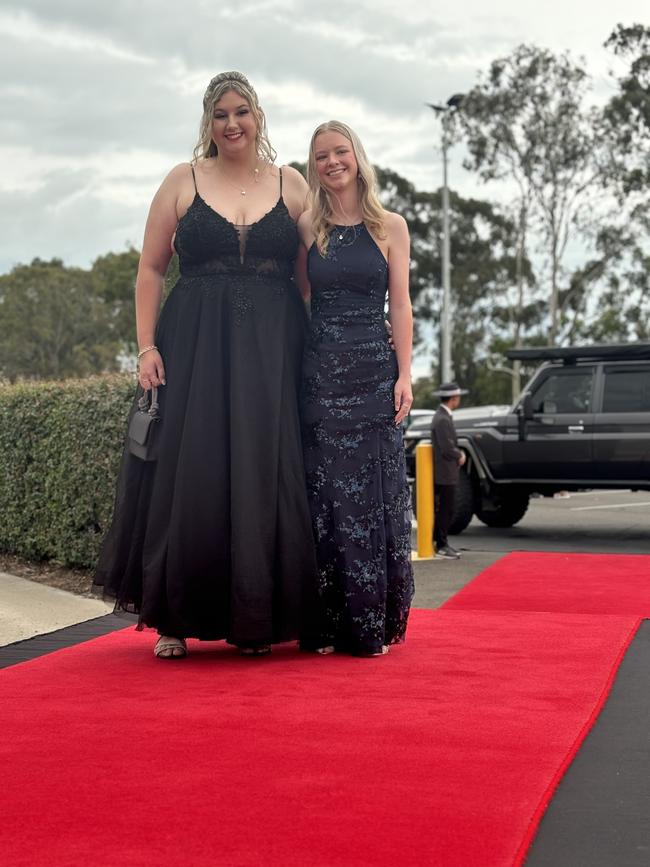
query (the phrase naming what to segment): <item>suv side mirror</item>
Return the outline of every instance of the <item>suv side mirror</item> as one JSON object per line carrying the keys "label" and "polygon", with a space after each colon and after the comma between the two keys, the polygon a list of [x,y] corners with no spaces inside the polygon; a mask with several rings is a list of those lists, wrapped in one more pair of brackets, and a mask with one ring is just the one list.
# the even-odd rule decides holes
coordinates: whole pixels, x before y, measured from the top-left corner
{"label": "suv side mirror", "polygon": [[526,392],[523,397],[521,405],[521,412],[523,419],[527,421],[532,420],[534,416],[532,395],[528,392]]}
{"label": "suv side mirror", "polygon": [[518,435],[519,441],[524,441],[526,438],[526,421],[532,420],[534,416],[533,409],[532,397],[530,393],[526,392],[517,408],[518,424]]}

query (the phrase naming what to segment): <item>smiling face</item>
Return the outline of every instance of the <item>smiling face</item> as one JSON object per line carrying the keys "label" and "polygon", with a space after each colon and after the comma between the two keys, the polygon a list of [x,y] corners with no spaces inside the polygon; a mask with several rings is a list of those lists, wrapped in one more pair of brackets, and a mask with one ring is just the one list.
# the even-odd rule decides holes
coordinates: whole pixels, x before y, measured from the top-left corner
{"label": "smiling face", "polygon": [[219,99],[214,108],[212,126],[212,138],[216,145],[219,152],[234,155],[243,151],[250,149],[254,152],[256,148],[257,124],[250,106],[246,99],[233,90],[229,90]]}
{"label": "smiling face", "polygon": [[322,187],[331,192],[341,192],[352,184],[356,187],[358,171],[358,166],[354,151],[350,140],[340,132],[329,130],[318,134],[314,140],[313,155],[319,181]]}

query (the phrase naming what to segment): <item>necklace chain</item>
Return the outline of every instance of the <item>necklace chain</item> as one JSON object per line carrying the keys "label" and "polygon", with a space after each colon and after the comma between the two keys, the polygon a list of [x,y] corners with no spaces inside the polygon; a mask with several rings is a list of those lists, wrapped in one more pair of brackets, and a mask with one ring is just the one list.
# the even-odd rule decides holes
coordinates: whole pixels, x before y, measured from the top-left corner
{"label": "necklace chain", "polygon": [[[247,192],[246,188],[245,188],[230,181],[226,175],[220,168],[217,163],[217,168],[218,172],[222,177],[225,182],[234,189],[238,190],[241,196],[246,196]],[[253,171],[253,179],[256,184],[259,182],[259,169],[256,167]]]}

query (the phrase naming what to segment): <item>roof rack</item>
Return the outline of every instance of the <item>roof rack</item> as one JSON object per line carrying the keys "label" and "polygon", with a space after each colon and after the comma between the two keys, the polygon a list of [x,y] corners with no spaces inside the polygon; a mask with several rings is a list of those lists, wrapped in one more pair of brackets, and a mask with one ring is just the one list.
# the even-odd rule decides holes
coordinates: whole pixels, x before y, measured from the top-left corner
{"label": "roof rack", "polygon": [[506,357],[511,360],[538,360],[561,361],[565,364],[574,364],[578,360],[641,360],[650,359],[650,343],[638,343],[628,344],[607,344],[583,346],[559,347],[529,347],[517,349],[510,349],[505,352]]}

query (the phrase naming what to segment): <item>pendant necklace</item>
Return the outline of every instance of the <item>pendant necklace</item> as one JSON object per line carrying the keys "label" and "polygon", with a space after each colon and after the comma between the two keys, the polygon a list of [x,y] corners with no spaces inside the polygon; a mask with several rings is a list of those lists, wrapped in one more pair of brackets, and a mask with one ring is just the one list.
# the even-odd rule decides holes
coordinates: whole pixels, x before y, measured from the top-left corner
{"label": "pendant necklace", "polygon": [[337,226],[338,240],[342,241],[347,238],[350,233],[354,239],[357,235],[357,230],[358,224],[353,224],[349,225],[345,224],[340,224],[342,225]]}
{"label": "pendant necklace", "polygon": [[349,229],[352,229],[353,236],[356,236],[356,232],[355,230],[358,224],[337,224],[335,227],[337,231],[339,241],[343,241],[347,235]]}
{"label": "pendant necklace", "polygon": [[[222,177],[224,181],[234,189],[238,190],[241,196],[246,196],[247,192],[245,188],[240,185],[234,183],[228,179],[224,172],[222,172],[218,167],[218,172]],[[254,179],[254,183],[258,184],[259,180],[259,169],[256,167],[253,171]]]}

